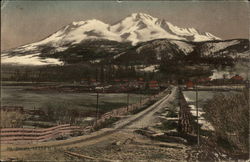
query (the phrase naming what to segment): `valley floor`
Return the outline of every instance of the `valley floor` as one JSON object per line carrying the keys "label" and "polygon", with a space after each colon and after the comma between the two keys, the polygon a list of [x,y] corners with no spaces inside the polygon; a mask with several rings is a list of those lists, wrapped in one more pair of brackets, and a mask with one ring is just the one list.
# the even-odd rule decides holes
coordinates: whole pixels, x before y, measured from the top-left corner
{"label": "valley floor", "polygon": [[[170,91],[166,91],[164,96],[155,103],[144,110],[136,114],[124,117],[124,118],[117,122],[110,128],[105,128],[87,135],[71,138],[67,140],[53,141],[36,144],[24,145],[1,145],[1,159],[11,159],[27,161],[75,161],[79,160],[88,161],[112,161],[116,160],[129,161],[190,161],[197,160],[197,152],[194,145],[190,144],[187,140],[177,135],[176,128],[169,130],[159,128],[162,127],[163,117],[176,102],[178,89],[174,86],[169,94]],[[174,117],[170,120],[176,120]]]}

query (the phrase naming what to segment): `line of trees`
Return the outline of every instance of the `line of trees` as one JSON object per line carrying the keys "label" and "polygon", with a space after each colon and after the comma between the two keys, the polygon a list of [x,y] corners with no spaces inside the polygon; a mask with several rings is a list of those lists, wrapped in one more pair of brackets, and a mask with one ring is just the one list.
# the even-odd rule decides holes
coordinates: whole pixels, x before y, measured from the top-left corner
{"label": "line of trees", "polygon": [[60,82],[71,81],[80,81],[84,79],[94,79],[101,82],[108,82],[113,80],[117,78],[124,79],[135,79],[140,77],[147,78],[152,78],[156,75],[152,74],[148,74],[141,72],[136,71],[135,66],[122,65],[104,64],[71,64],[73,65],[55,66],[45,66],[35,67],[31,66],[17,67],[4,67],[2,70],[2,81],[29,81],[33,82],[54,81]]}

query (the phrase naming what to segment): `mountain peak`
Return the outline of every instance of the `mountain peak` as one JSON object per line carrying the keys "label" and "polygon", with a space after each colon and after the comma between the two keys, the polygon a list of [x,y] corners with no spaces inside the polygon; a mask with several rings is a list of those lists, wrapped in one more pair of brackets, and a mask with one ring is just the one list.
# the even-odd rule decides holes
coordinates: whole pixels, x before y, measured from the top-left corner
{"label": "mountain peak", "polygon": [[144,17],[148,18],[152,17],[153,18],[151,15],[144,13],[132,13],[131,16],[134,17],[141,17],[141,18],[143,17],[146,18]]}
{"label": "mountain peak", "polygon": [[105,23],[97,19],[88,19],[90,20],[80,21],[75,21],[71,23],[73,26],[77,26],[84,25],[90,23],[100,23],[105,24]]}
{"label": "mountain peak", "polygon": [[27,49],[37,49],[41,46],[46,45],[56,47],[54,48],[67,46],[71,44],[75,44],[79,43],[84,40],[93,39],[104,39],[116,41],[121,42],[125,41],[130,42],[134,45],[138,43],[155,39],[170,39],[192,41],[205,41],[210,40],[221,39],[208,32],[200,32],[193,28],[181,28],[177,26],[173,25],[169,22],[165,21],[164,19],[160,19],[152,16],[148,14],[139,12],[140,13],[132,13],[117,23],[112,25],[107,24],[99,20],[95,19],[91,19],[83,21],[75,21],[59,30],[41,41],[20,47]]}
{"label": "mountain peak", "polygon": [[127,17],[130,17],[135,20],[139,21],[140,20],[152,21],[156,21],[158,19],[148,14],[144,13],[131,13],[133,14],[129,14],[131,15]]}

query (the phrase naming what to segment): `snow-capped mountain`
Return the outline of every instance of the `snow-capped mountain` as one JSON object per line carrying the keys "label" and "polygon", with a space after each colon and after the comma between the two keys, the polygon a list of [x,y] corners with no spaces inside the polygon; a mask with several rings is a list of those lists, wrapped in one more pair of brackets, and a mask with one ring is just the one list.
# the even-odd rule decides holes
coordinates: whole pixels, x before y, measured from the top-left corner
{"label": "snow-capped mountain", "polygon": [[64,27],[48,37],[41,41],[23,46],[18,48],[17,51],[22,51],[37,50],[39,46],[48,45],[55,47],[57,51],[62,51],[66,49],[68,45],[80,43],[82,41],[90,39],[103,39],[112,40],[120,42],[124,42],[129,41],[134,45],[139,42],[149,41],[150,40],[163,38],[180,40],[195,41],[220,40],[221,39],[207,32],[200,32],[193,28],[180,28],[168,22],[163,19],[156,18],[147,14],[141,13],[133,13],[119,22],[112,25],[107,24],[101,21],[94,19],[84,21],[74,22]]}
{"label": "snow-capped mountain", "polygon": [[[110,25],[96,19],[74,22],[62,28],[41,41],[22,46],[17,48],[4,51],[1,54],[1,62],[9,64],[19,64],[40,65],[55,64],[74,63],[84,61],[90,61],[108,58],[122,58],[132,51],[138,54],[151,52],[156,55],[157,61],[167,54],[172,57],[176,54],[181,55],[188,55],[197,49],[202,56],[212,56],[229,55],[233,57],[249,58],[249,40],[223,40],[207,32],[200,32],[193,28],[180,28],[162,19],[156,18],[144,13],[133,13],[117,23]],[[137,55],[128,55],[131,56],[131,60],[136,60]],[[128,60],[126,56],[124,60]]]}
{"label": "snow-capped mountain", "polygon": [[168,22],[163,19],[159,19],[143,13],[134,13],[132,14],[121,21],[111,26],[110,29],[112,32],[118,34],[121,39],[122,40],[127,41],[131,41],[134,45],[138,42],[142,42],[150,40],[163,38],[180,40],[195,41],[219,40],[221,39],[207,32],[201,33],[197,30],[193,28],[180,28]]}
{"label": "snow-capped mountain", "polygon": [[103,39],[114,40],[119,42],[124,41],[129,41],[133,44],[150,40],[162,38],[182,40],[195,41],[220,40],[221,39],[207,32],[202,33],[197,30],[193,28],[180,28],[171,24],[163,19],[159,19],[143,13],[133,13],[119,22],[112,25],[107,24],[101,21],[95,19],[84,21],[74,22],[66,26],[60,30],[53,34],[47,38],[37,43],[32,44],[33,46],[50,43],[56,46],[62,46],[66,44],[71,43],[75,44],[87,39]]}
{"label": "snow-capped mountain", "polygon": [[200,33],[199,31],[193,28],[180,28],[171,24],[163,19],[159,19],[143,13],[133,13],[119,22],[112,25],[107,24],[101,21],[95,19],[84,21],[74,22],[68,25],[40,42],[33,44],[34,45],[45,44],[50,43],[56,46],[60,46],[69,43],[79,43],[84,40],[89,39],[103,39],[114,40],[119,42],[123,41],[127,41],[131,42],[135,44],[139,42],[162,38],[182,40],[195,41],[220,40],[221,39],[207,32]]}

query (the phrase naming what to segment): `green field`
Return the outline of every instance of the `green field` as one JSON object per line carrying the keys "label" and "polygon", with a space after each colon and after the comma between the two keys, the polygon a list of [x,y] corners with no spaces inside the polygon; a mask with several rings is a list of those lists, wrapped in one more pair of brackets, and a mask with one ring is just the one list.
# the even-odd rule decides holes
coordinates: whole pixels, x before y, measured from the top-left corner
{"label": "green field", "polygon": [[[88,111],[95,110],[96,106],[96,93],[85,93],[63,92],[43,91],[29,91],[25,89],[31,86],[2,86],[1,93],[2,91],[2,106],[22,106],[26,109],[37,109],[46,107],[49,104],[60,104],[67,105],[68,109],[73,109],[77,108],[83,111]],[[123,93],[101,93],[99,99],[99,105],[100,111],[105,111],[127,105],[127,94]],[[145,95],[133,94],[129,94],[129,103],[135,103],[140,101],[140,98],[145,98]]]}

